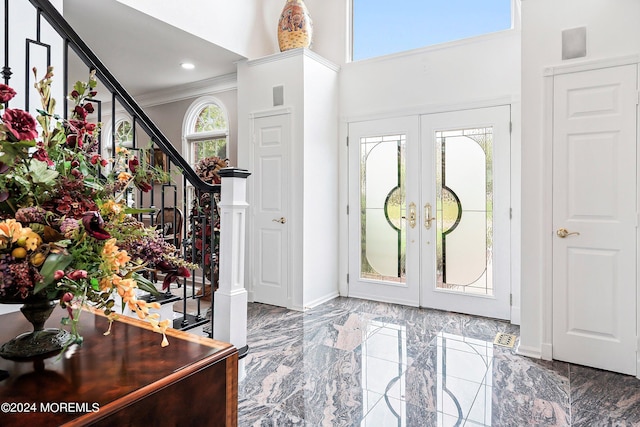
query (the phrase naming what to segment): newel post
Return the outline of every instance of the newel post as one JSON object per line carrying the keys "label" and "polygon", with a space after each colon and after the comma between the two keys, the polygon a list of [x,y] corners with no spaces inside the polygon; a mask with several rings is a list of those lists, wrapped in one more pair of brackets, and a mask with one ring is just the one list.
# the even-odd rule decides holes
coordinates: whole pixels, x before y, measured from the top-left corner
{"label": "newel post", "polygon": [[[248,207],[246,189],[246,179],[251,173],[245,170],[234,168],[223,168],[219,173],[221,180],[220,221],[219,282],[214,301],[214,322],[213,339],[231,343],[238,349],[241,357],[247,353],[247,292],[244,285],[244,268],[246,211]],[[239,370],[240,377],[243,378],[243,364],[241,359]]]}

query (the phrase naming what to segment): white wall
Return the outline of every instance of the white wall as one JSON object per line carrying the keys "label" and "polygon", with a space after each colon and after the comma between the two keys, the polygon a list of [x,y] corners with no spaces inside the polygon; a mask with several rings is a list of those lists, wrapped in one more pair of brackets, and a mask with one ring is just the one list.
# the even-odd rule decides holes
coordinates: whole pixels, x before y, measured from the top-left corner
{"label": "white wall", "polygon": [[[337,110],[338,80],[335,68],[309,50],[298,49],[251,61],[244,61],[238,64],[238,155],[239,167],[252,169],[251,140],[252,142],[250,114],[287,109],[291,112],[291,135],[288,206],[290,211],[287,217],[289,230],[289,308],[300,309],[315,305],[337,295],[338,288],[337,279],[337,190],[338,186],[337,137],[338,114]],[[284,105],[273,107],[272,88],[282,85],[284,89]],[[249,252],[246,277],[250,280],[253,275],[253,261]],[[255,182],[249,177],[249,200],[253,198]],[[250,229],[248,235],[255,231]]]}
{"label": "white wall", "polygon": [[[522,213],[522,298],[521,353],[551,358],[550,299],[545,290],[551,288],[549,249],[544,242],[551,231],[545,224],[551,212],[547,196],[550,189],[545,187],[543,176],[545,169],[545,155],[551,148],[550,143],[544,134],[544,86],[543,69],[548,67],[635,54],[640,53],[640,2],[636,0],[522,0]],[[584,26],[587,30],[587,57],[565,61],[561,60],[561,30]]]}
{"label": "white wall", "polygon": [[520,41],[518,32],[513,30],[374,59],[349,63],[344,66],[341,75],[341,99],[340,108],[342,116],[350,118],[407,111],[419,112],[431,112],[492,99],[517,96],[520,91]]}
{"label": "white wall", "polygon": [[[277,37],[277,23],[286,0],[239,0],[229,1],[189,0],[189,6],[185,8],[185,2],[169,0],[116,0],[124,4],[193,34],[249,59],[255,59],[279,52]],[[348,6],[350,0],[304,0],[314,25],[314,41],[311,49],[335,63],[342,64],[346,60]]]}

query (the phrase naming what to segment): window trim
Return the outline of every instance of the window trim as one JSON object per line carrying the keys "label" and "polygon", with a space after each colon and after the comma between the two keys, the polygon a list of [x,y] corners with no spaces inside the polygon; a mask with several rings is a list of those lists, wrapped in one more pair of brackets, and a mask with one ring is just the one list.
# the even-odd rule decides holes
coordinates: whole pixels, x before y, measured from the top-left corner
{"label": "window trim", "polygon": [[[194,142],[215,138],[226,138],[227,148],[229,144],[229,116],[226,106],[218,98],[211,96],[203,96],[194,100],[188,108],[185,114],[182,127],[182,150],[183,156],[189,163],[193,167],[195,167],[195,160],[191,149],[190,144]],[[213,131],[199,132],[193,132],[197,120],[203,108],[213,104],[220,108],[225,117],[227,128]]]}

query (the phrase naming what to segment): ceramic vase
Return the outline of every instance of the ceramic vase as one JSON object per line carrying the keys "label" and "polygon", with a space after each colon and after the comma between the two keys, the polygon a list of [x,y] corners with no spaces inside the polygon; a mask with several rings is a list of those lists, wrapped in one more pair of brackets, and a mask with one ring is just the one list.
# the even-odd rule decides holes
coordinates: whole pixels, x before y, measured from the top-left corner
{"label": "ceramic vase", "polygon": [[307,48],[311,46],[312,40],[312,21],[310,17],[306,6],[302,0],[287,0],[280,17],[278,24],[278,40],[280,52],[296,48],[304,47]]}

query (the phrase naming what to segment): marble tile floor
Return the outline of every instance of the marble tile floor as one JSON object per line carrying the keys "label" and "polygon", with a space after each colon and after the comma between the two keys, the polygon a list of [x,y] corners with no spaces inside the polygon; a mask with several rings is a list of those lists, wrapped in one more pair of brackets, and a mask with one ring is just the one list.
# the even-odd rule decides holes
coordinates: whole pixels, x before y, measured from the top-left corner
{"label": "marble tile floor", "polygon": [[548,362],[519,356],[514,349],[492,344],[498,331],[519,336],[519,328],[506,322],[441,311],[413,308],[356,299],[338,298],[303,313],[261,304],[249,304],[248,339],[250,351],[245,360],[247,375],[239,384],[239,426],[421,426],[625,426],[640,425],[640,379],[556,361]]}

